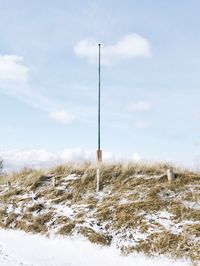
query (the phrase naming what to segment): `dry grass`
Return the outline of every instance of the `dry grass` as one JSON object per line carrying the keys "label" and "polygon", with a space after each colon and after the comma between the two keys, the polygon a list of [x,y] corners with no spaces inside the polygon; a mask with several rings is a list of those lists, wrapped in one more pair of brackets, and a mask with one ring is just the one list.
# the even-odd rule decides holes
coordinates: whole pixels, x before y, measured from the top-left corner
{"label": "dry grass", "polygon": [[86,169],[90,167],[92,165],[91,162],[85,162],[81,164],[75,163],[72,162],[65,165],[60,165],[49,170],[49,173],[56,176],[60,177],[72,174],[81,175],[83,175],[85,173]]}
{"label": "dry grass", "polygon": [[200,222],[198,223],[187,225],[184,227],[184,232],[185,232],[189,235],[193,235],[200,238]]}
{"label": "dry grass", "polygon": [[18,228],[21,230],[25,231],[26,232],[36,233],[47,234],[48,230],[47,226],[39,223],[41,222],[36,221],[38,220],[31,222],[33,223],[29,223],[26,221],[22,220],[18,222],[17,227]]}
{"label": "dry grass", "polygon": [[30,207],[27,207],[27,211],[30,212],[39,212],[45,208],[45,206],[44,205],[40,203],[37,203],[32,206]]}
{"label": "dry grass", "polygon": [[29,217],[31,216],[27,217],[32,219],[28,221],[26,220],[28,219],[24,220],[23,219],[19,221],[18,222],[18,228],[27,232],[38,233],[47,234],[48,230],[47,223],[52,219],[53,215],[52,211],[47,213],[42,215],[40,215],[36,217]]}
{"label": "dry grass", "polygon": [[129,249],[127,249],[122,250],[126,253],[129,253],[134,251],[135,250],[138,252],[143,252],[149,256],[161,254],[167,254],[172,256],[176,258],[183,258],[183,257],[192,259],[191,260],[191,261],[196,262],[200,260],[200,252],[199,254],[200,246],[200,242],[195,245],[191,242],[189,235],[177,234],[172,234],[172,233],[168,231],[164,231],[160,233],[152,233],[148,239],[139,241],[139,242],[136,246],[127,248]]}
{"label": "dry grass", "polygon": [[57,226],[58,225],[62,225],[62,226],[68,223],[70,222],[68,221],[71,221],[69,218],[63,215],[60,215],[57,217],[56,218],[52,224]]}
{"label": "dry grass", "polygon": [[173,214],[173,220],[180,222],[184,220],[200,221],[200,210],[196,209],[189,208],[185,207],[182,203],[171,201],[168,206],[168,210]]}
{"label": "dry grass", "polygon": [[10,214],[6,217],[6,218],[4,222],[5,227],[13,227],[10,225],[14,223],[15,221],[16,223],[16,220],[18,216],[17,214],[12,213]]}
{"label": "dry grass", "polygon": [[[47,171],[28,169],[2,177],[0,181],[0,200],[4,207],[0,209],[0,227],[11,228],[17,228],[28,232],[41,233],[47,234],[51,228],[56,229],[59,234],[70,235],[79,232],[92,242],[102,245],[109,245],[112,240],[112,236],[121,232],[123,241],[134,239],[134,234],[130,233],[136,230],[147,236],[146,240],[140,240],[134,245],[124,247],[120,246],[125,253],[134,251],[143,252],[150,255],[155,254],[170,254],[175,257],[185,256],[195,262],[199,260],[200,248],[200,210],[184,203],[198,204],[200,195],[199,191],[200,185],[200,178],[198,174],[176,168],[176,180],[170,184],[167,180],[166,171],[170,166],[162,163],[154,164],[139,164],[131,163],[103,164],[100,169],[101,175],[101,181],[102,199],[97,199],[96,194],[96,165],[86,162],[82,164],[70,164],[58,166]],[[146,216],[155,217],[166,211],[171,215],[171,221],[181,229],[176,235],[169,231],[155,219],[148,220]],[[58,204],[71,207],[75,213],[72,219],[57,212],[55,205],[53,210],[48,209],[49,204]],[[22,206],[22,214],[8,213],[9,204],[15,208]],[[95,225],[99,228],[98,232],[92,228],[94,224],[87,223],[88,219],[94,221]],[[2,185],[9,181],[12,183],[11,190]],[[78,178],[67,180],[67,176],[72,174]],[[52,184],[52,177],[56,177],[56,188]]]}
{"label": "dry grass", "polygon": [[111,236],[103,234],[101,234],[97,232],[96,233],[93,229],[86,227],[80,227],[80,233],[87,238],[88,238],[89,241],[96,244],[103,245],[109,245],[112,239]]}
{"label": "dry grass", "polygon": [[111,221],[112,221],[112,210],[108,207],[110,206],[106,206],[104,205],[102,206],[97,208],[95,216],[100,222]]}
{"label": "dry grass", "polygon": [[0,185],[5,184],[9,181],[9,175],[1,173],[0,176]]}
{"label": "dry grass", "polygon": [[62,235],[70,235],[75,227],[76,223],[70,220],[69,219],[68,223],[67,223],[59,229],[58,233]]}

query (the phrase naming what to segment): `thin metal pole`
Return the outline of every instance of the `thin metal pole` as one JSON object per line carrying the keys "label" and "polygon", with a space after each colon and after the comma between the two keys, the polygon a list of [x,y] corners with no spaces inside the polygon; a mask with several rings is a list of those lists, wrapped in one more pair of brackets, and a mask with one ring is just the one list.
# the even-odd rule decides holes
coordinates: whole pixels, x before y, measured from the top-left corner
{"label": "thin metal pole", "polygon": [[97,163],[98,163],[102,162],[102,158],[101,141],[101,44],[98,44],[99,50],[99,55],[98,72],[98,136],[97,153]]}
{"label": "thin metal pole", "polygon": [[99,76],[98,91],[98,150],[101,150],[101,116],[100,118],[101,114],[101,44],[99,44],[99,61],[98,72]]}
{"label": "thin metal pole", "polygon": [[101,44],[98,44],[99,50],[99,56],[98,73],[98,141],[97,158],[97,165],[96,180],[97,184],[96,188],[96,192],[98,193],[100,189],[100,170],[102,159],[101,142]]}

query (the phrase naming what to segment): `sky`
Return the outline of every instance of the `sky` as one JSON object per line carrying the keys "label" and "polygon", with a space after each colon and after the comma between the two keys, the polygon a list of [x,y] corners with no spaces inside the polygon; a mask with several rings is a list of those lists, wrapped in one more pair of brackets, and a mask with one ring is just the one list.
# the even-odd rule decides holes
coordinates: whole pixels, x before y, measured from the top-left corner
{"label": "sky", "polygon": [[98,43],[102,43],[102,105],[101,130],[104,159],[123,158],[137,161],[142,160],[163,160],[196,167],[200,164],[200,107],[199,103],[200,93],[200,38],[199,29],[200,19],[199,15],[200,3],[196,0],[179,0],[158,1],[148,0],[102,1],[38,0],[0,0],[0,110],[1,114],[0,133],[0,155],[11,168],[18,165],[63,162],[67,160],[94,159],[97,146],[97,137]]}

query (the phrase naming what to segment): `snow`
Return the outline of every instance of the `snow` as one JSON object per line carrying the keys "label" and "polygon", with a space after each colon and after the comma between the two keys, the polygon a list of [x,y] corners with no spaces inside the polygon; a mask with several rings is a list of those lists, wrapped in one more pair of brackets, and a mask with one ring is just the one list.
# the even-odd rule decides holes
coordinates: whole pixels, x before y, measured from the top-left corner
{"label": "snow", "polygon": [[184,207],[191,208],[196,210],[200,210],[200,200],[196,202],[182,201],[182,203],[186,206]]}
{"label": "snow", "polygon": [[150,214],[146,215],[146,217],[147,221],[151,222],[154,221],[158,223],[163,226],[166,230],[170,231],[174,234],[178,234],[181,230],[178,230],[177,228],[177,224],[176,224],[171,220],[172,214],[166,211],[161,211],[159,212],[154,214]]}
{"label": "snow", "polygon": [[6,230],[0,230],[0,265],[3,266],[76,266],[104,266],[102,265],[110,266],[134,266],[132,265],[143,266],[183,266],[190,265],[189,262],[182,260],[174,261],[166,257],[152,258],[146,258],[144,255],[134,254],[127,256],[120,255],[118,251],[112,247],[100,247],[80,238],[73,238],[57,237],[49,238],[39,235],[28,234],[20,231]]}
{"label": "snow", "polygon": [[69,175],[63,178],[63,180],[67,181],[71,181],[75,180],[80,179],[80,176],[75,175],[77,174],[72,174],[70,175]]}
{"label": "snow", "polygon": [[52,204],[52,207],[56,209],[57,213],[61,215],[65,215],[65,216],[70,218],[73,217],[74,212],[73,211],[71,207],[66,205],[56,204]]}

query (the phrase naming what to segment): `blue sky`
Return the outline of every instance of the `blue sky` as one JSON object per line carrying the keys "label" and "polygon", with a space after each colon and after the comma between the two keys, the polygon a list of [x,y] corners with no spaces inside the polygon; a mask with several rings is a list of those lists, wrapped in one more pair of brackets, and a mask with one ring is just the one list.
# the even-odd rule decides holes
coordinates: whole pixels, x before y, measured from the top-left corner
{"label": "blue sky", "polygon": [[34,155],[42,151],[47,151],[52,154],[68,150],[72,151],[92,151],[96,149],[97,137],[96,113],[97,101],[97,66],[95,50],[96,43],[101,42],[103,55],[102,76],[102,148],[111,154],[123,157],[152,160],[167,160],[187,165],[197,165],[200,153],[200,108],[199,104],[200,92],[200,51],[199,16],[200,2],[195,0],[187,1],[153,1],[149,0],[133,1],[69,1],[65,0],[49,1],[28,0],[8,1],[0,0],[0,97],[1,119],[0,132],[2,157],[8,151],[17,151],[20,158],[20,151],[34,151]]}

